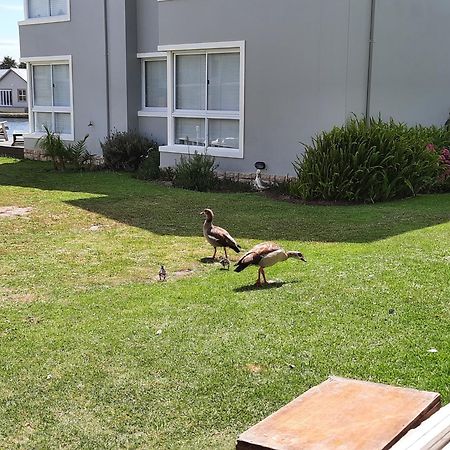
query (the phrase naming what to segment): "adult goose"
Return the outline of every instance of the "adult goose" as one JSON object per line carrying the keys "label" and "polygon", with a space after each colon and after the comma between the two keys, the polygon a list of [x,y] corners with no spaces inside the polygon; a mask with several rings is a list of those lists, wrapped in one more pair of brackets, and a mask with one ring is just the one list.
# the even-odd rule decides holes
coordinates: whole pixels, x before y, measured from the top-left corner
{"label": "adult goose", "polygon": [[205,216],[205,220],[203,226],[203,234],[208,243],[214,247],[214,253],[211,259],[215,259],[216,253],[218,247],[224,248],[225,258],[228,259],[226,248],[232,248],[236,253],[240,252],[240,247],[232,236],[224,229],[220,227],[213,225],[214,214],[211,209],[204,209],[200,214]]}
{"label": "adult goose", "polygon": [[303,254],[297,251],[289,251],[287,252],[277,244],[273,242],[263,242],[255,246],[244,255],[240,259],[236,264],[235,272],[240,272],[251,265],[259,266],[258,274],[258,278],[256,282],[257,287],[261,285],[261,274],[263,277],[265,285],[268,283],[265,275],[264,268],[272,266],[279,262],[287,260],[289,258],[294,258],[306,262]]}

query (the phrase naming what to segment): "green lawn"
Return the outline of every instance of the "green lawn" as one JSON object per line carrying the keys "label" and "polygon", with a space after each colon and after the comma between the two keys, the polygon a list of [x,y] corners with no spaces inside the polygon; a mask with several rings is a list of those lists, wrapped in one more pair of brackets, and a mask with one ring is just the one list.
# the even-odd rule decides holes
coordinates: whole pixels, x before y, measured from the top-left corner
{"label": "green lawn", "polygon": [[[33,207],[29,216],[0,219],[0,448],[74,448],[233,449],[238,434],[331,374],[441,392],[444,402],[450,402],[450,195],[433,195],[384,204],[337,207],[301,205],[274,201],[258,194],[208,194],[172,189],[112,173],[54,173],[49,164],[0,158],[0,206]],[[201,235],[201,209],[214,208],[217,223],[230,230],[244,249],[263,240],[277,240],[289,250],[302,250],[309,264],[290,260],[267,270],[268,278],[279,281],[270,288],[253,289],[257,268],[249,268],[240,274],[220,270],[220,266],[200,262],[213,252]],[[160,264],[167,266],[169,282],[155,282]]]}

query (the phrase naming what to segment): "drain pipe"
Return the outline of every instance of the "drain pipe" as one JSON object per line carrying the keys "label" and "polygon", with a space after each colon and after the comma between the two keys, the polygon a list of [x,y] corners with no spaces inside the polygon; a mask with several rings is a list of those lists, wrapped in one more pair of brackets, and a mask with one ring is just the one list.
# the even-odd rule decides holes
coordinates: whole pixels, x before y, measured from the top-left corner
{"label": "drain pipe", "polygon": [[373,70],[373,58],[374,44],[375,22],[376,0],[371,0],[370,26],[369,41],[368,69],[367,78],[366,106],[365,117],[367,125],[370,123],[371,107],[372,82]]}
{"label": "drain pipe", "polygon": [[105,36],[104,34],[105,56],[105,71],[106,93],[106,112],[107,132],[108,136],[110,132],[110,85],[109,60],[109,50],[108,27],[108,8],[107,4],[108,0],[103,0],[104,18],[104,30]]}

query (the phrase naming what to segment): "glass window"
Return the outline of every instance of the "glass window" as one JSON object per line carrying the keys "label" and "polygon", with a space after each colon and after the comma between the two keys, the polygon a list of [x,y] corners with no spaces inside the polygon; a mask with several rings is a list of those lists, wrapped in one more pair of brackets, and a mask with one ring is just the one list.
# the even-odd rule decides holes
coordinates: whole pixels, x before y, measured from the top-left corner
{"label": "glass window", "polygon": [[236,53],[230,53],[226,54],[210,54],[208,58],[208,110],[231,111],[239,111],[240,81],[240,55]]}
{"label": "glass window", "polygon": [[18,101],[21,102],[26,102],[27,100],[27,93],[26,89],[18,89],[17,93],[18,97]]}
{"label": "glass window", "polygon": [[52,106],[52,92],[51,69],[50,65],[39,65],[33,67],[33,80],[34,106]]}
{"label": "glass window", "polygon": [[70,106],[70,84],[69,69],[69,65],[62,64],[58,64],[53,66],[53,106]]}
{"label": "glass window", "polygon": [[239,120],[210,119],[208,120],[209,130],[209,146],[214,147],[239,149]]}
{"label": "glass window", "polygon": [[50,131],[54,131],[52,121],[52,113],[40,112],[36,112],[38,113],[34,113],[35,121],[35,131],[40,132],[44,132],[46,126]]}
{"label": "glass window", "polygon": [[195,110],[204,110],[206,105],[205,97],[206,75],[206,55],[184,55],[176,57],[176,109]]}
{"label": "glass window", "polygon": [[166,60],[150,60],[145,62],[145,107],[150,108],[163,108],[167,107],[167,64]]}
{"label": "glass window", "polygon": [[66,15],[68,14],[68,0],[28,0],[28,18],[35,18],[55,16]]}
{"label": "glass window", "polygon": [[176,118],[175,121],[175,143],[177,144],[199,146],[205,146],[205,119],[187,118]]}
{"label": "glass window", "polygon": [[55,125],[54,129],[56,133],[61,134],[70,134],[71,132],[71,114],[63,113],[55,113]]}

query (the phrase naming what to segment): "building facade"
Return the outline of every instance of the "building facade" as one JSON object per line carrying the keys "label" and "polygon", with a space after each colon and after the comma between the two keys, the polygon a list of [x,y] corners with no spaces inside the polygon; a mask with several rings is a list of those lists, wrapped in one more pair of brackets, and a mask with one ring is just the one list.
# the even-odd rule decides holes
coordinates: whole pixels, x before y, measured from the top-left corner
{"label": "building facade", "polygon": [[343,123],[351,114],[390,117],[403,122],[441,125],[447,119],[450,106],[450,51],[446,29],[450,16],[450,3],[446,0],[427,2],[420,0],[192,0],[47,0],[26,0],[26,19],[20,23],[21,59],[27,63],[29,78],[30,135],[25,140],[26,147],[32,148],[45,123],[67,140],[80,139],[88,132],[90,152],[101,154],[100,142],[112,130],[136,130],[159,141],[162,166],[172,165],[183,154],[206,151],[216,157],[221,171],[253,172],[255,161],[264,162],[270,174],[292,174],[292,162],[316,133]]}
{"label": "building facade", "polygon": [[0,69],[0,113],[7,113],[26,112],[28,108],[27,93],[27,70],[12,68],[10,69]]}

